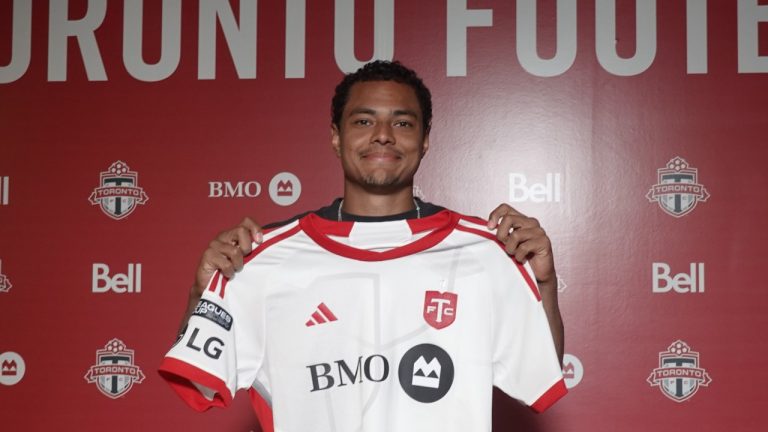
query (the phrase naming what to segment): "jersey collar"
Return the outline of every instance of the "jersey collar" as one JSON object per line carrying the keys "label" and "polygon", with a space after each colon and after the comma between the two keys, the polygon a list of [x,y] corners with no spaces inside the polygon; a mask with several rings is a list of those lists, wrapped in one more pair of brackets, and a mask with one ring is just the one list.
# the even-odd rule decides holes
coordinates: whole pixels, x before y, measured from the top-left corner
{"label": "jersey collar", "polygon": [[429,231],[430,232],[417,240],[395,248],[380,252],[356,248],[333,240],[330,236],[348,237],[355,223],[377,224],[381,222],[360,222],[344,221],[340,222],[328,220],[311,213],[299,220],[300,227],[308,236],[320,246],[328,251],[341,256],[362,261],[379,261],[393,259],[417,253],[435,246],[447,236],[455,227],[459,219],[459,215],[446,209],[433,215],[419,219],[409,219],[405,220],[413,234]]}

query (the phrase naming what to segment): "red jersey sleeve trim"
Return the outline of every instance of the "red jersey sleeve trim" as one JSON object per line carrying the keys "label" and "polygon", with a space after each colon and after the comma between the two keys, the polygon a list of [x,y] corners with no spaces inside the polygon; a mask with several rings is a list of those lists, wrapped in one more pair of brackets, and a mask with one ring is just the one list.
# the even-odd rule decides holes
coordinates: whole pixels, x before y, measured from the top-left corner
{"label": "red jersey sleeve trim", "polygon": [[273,415],[272,409],[269,405],[253,387],[248,390],[252,406],[256,414],[262,430],[264,432],[274,432]]}
{"label": "red jersey sleeve trim", "polygon": [[561,398],[568,393],[563,378],[556,383],[532,404],[531,407],[535,412],[540,413],[546,410]]}
{"label": "red jersey sleeve trim", "polygon": [[[222,380],[186,362],[170,357],[166,357],[161,364],[158,371],[161,376],[182,399],[192,408],[199,412],[204,411],[212,407],[228,407],[231,403],[232,397],[228,388]],[[216,392],[213,399],[209,400],[196,388],[192,382],[197,383],[213,390]]]}
{"label": "red jersey sleeve trim", "polygon": [[[508,256],[515,265],[538,301],[541,301],[541,296],[537,286],[523,265],[517,261],[514,256]],[[495,235],[489,232],[469,227],[457,223],[456,229],[462,231],[470,233],[484,237],[496,243],[506,255],[507,253],[503,243],[497,239]],[[462,219],[470,220],[472,219],[462,216]]]}

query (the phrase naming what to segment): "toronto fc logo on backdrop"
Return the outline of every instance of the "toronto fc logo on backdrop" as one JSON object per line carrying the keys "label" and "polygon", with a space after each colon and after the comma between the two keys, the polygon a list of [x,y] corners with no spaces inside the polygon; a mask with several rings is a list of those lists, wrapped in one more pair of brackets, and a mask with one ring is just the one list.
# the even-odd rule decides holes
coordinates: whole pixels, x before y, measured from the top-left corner
{"label": "toronto fc logo on backdrop", "polygon": [[678,218],[686,215],[694,210],[698,202],[706,202],[710,195],[704,186],[698,183],[698,170],[690,166],[688,162],[680,157],[675,157],[668,162],[664,168],[658,169],[658,183],[652,186],[646,196],[650,202],[658,202],[660,208],[670,215]]}
{"label": "toronto fc logo on backdrop", "polygon": [[9,292],[12,287],[12,285],[10,281],[7,276],[2,273],[2,262],[0,259],[0,293],[5,293]]}
{"label": "toronto fc logo on backdrop", "polygon": [[131,171],[127,164],[118,160],[111,165],[108,170],[100,173],[100,184],[92,193],[89,198],[89,202],[93,205],[100,205],[102,211],[108,216],[116,220],[120,220],[128,216],[135,210],[137,206],[145,204],[149,198],[144,191],[138,184],[138,175],[136,171]]}
{"label": "toronto fc logo on backdrop", "polygon": [[145,377],[140,368],[134,364],[134,350],[128,349],[120,339],[113,339],[105,345],[104,349],[96,351],[96,364],[90,367],[84,378],[89,384],[94,383],[103,394],[113,399],[123,396],[131,389],[134,383],[142,383]]}
{"label": "toronto fc logo on backdrop", "polygon": [[700,367],[700,354],[691,350],[688,344],[681,340],[677,340],[670,345],[667,351],[659,353],[659,367],[653,370],[647,380],[652,387],[657,386],[666,397],[676,402],[682,402],[694,396],[700,387],[707,387],[712,380],[704,368]]}
{"label": "toronto fc logo on backdrop", "polygon": [[431,326],[439,330],[444,328],[450,325],[454,322],[456,314],[458,294],[448,292],[442,293],[438,291],[426,291],[425,296],[423,315],[425,321]]}

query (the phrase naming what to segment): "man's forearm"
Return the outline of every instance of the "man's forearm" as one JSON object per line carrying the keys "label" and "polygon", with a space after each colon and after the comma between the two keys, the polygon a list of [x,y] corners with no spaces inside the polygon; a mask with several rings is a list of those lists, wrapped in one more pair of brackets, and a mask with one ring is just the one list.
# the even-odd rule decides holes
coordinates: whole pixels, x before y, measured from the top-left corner
{"label": "man's forearm", "polygon": [[543,304],[550,328],[552,336],[560,363],[562,363],[564,352],[564,327],[558,304],[557,280],[555,276],[552,282],[539,283],[539,287]]}

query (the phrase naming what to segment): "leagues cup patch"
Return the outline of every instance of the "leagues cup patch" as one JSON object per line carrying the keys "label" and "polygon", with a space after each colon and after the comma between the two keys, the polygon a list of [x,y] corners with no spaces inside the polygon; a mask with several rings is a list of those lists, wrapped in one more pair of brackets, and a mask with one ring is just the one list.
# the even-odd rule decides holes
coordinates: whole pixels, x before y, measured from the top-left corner
{"label": "leagues cup patch", "polygon": [[700,368],[700,360],[699,353],[691,350],[688,344],[681,340],[677,340],[670,345],[667,351],[659,353],[659,367],[653,370],[647,380],[652,387],[657,386],[666,397],[676,402],[682,402],[694,396],[700,387],[707,387],[712,380],[704,368]]}
{"label": "leagues cup patch", "polygon": [[205,318],[215,323],[229,332],[231,328],[233,320],[232,316],[225,310],[221,307],[204,299],[201,299],[195,308],[192,315]]}
{"label": "leagues cup patch", "polygon": [[128,216],[135,210],[137,206],[145,204],[149,198],[144,191],[138,184],[138,175],[136,171],[131,171],[127,164],[118,160],[111,165],[108,170],[100,173],[100,183],[99,187],[95,188],[89,198],[89,202],[93,205],[99,205],[104,213],[108,216],[116,220],[120,220]]}
{"label": "leagues cup patch", "polygon": [[710,195],[704,186],[698,183],[698,170],[690,166],[688,162],[680,157],[675,157],[668,162],[664,168],[658,169],[658,183],[652,186],[646,196],[650,202],[658,202],[660,208],[670,215],[678,218],[686,215],[694,210],[698,202],[706,202]]}
{"label": "leagues cup patch", "polygon": [[145,377],[140,368],[134,364],[134,350],[128,349],[120,339],[113,339],[105,345],[104,349],[96,351],[96,364],[90,367],[84,378],[90,384],[95,383],[98,389],[105,395],[113,399],[123,396],[131,389],[134,383],[142,383]]}

